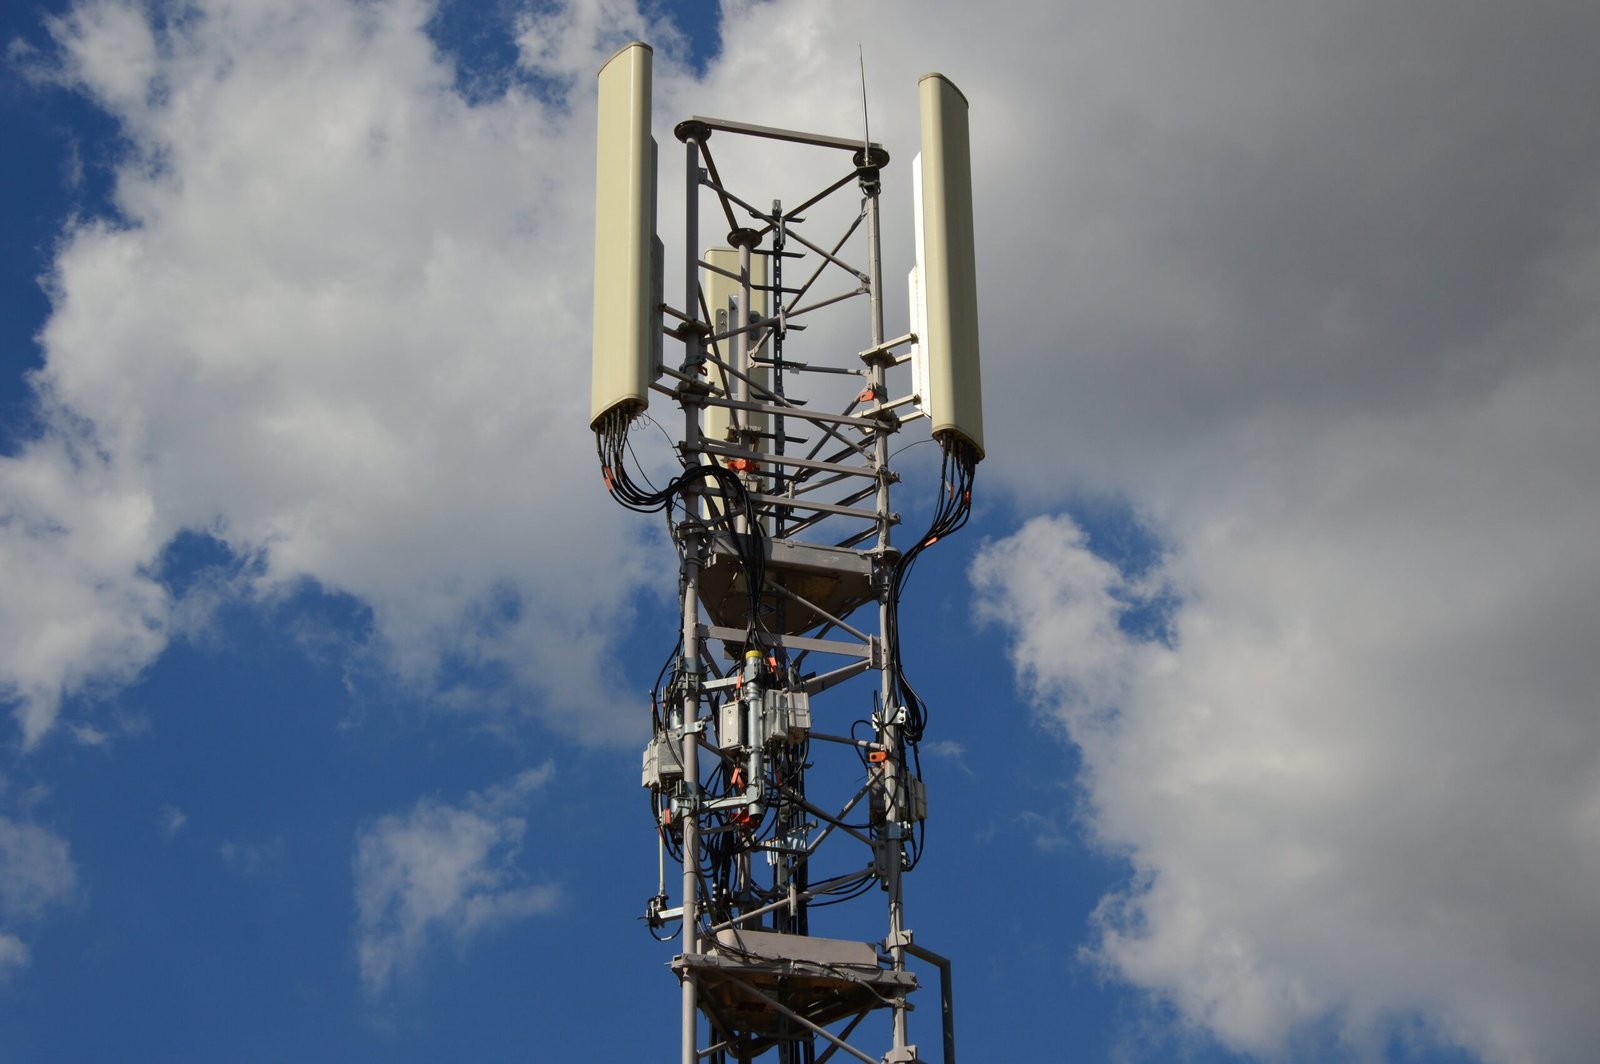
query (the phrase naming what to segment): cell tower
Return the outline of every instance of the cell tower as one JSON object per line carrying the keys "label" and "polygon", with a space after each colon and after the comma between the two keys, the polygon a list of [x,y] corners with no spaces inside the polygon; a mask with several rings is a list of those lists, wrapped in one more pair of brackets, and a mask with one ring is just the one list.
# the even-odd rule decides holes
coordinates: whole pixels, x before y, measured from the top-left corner
{"label": "cell tower", "polygon": [[[676,307],[663,298],[663,246],[656,234],[656,146],[651,135],[651,47],[634,41],[599,71],[592,424],[607,491],[631,510],[665,513],[679,562],[682,625],[652,695],[653,734],[642,759],[660,853],[661,878],[644,918],[657,938],[681,943],[670,964],[681,986],[681,1064],[776,1060],[781,1064],[820,1064],[841,1055],[870,1063],[928,1060],[910,1040],[914,957],[940,970],[943,1061],[955,1061],[949,963],[914,939],[905,909],[905,876],[917,863],[928,808],[917,755],[927,708],[907,679],[899,638],[900,597],[917,556],[968,519],[974,470],[983,455],[967,101],[947,78],[932,73],[919,81],[922,151],[914,166],[917,265],[910,276],[911,331],[885,338],[880,251],[880,174],[890,157],[877,143],[693,116],[674,127],[685,153],[684,295]],[[904,425],[926,416],[943,454],[931,528],[903,551],[893,544],[891,445]],[[733,186],[718,170],[713,144],[755,137],[763,152],[806,152],[833,166],[833,178],[794,207]],[[653,391],[682,408],[676,473],[658,489],[646,479],[629,438]],[[795,358],[802,329],[835,321],[852,307],[865,308],[864,341],[821,341]],[[702,205],[727,225],[723,246],[702,244]],[[682,346],[681,360],[664,356],[666,338]],[[668,864],[682,866],[673,893]]]}

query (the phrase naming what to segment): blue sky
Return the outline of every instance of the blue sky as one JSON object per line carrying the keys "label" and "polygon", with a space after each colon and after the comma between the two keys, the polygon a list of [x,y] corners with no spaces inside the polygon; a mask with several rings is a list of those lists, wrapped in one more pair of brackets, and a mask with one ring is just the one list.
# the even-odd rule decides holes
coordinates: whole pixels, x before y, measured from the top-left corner
{"label": "blue sky", "polygon": [[[1230,5],[1037,5],[1029,32],[963,4],[897,5],[783,2],[636,8],[628,3],[98,3],[5,6],[0,227],[0,699],[0,1042],[17,1061],[537,1060],[666,1058],[675,1042],[677,986],[637,917],[655,886],[655,851],[637,771],[650,683],[671,640],[672,573],[655,522],[610,505],[598,483],[586,421],[594,69],[620,42],[640,36],[657,46],[657,140],[691,112],[853,136],[859,126],[858,41],[866,57],[873,135],[887,143],[885,272],[905,273],[917,75],[939,68],[972,99],[989,443],[974,523],[919,564],[905,627],[914,682],[930,697],[928,855],[907,886],[918,939],[955,959],[959,1044],[967,1059],[1585,1061],[1600,1034],[1600,766],[1596,426],[1600,196],[1591,13],[1581,5],[1282,5],[1269,15]],[[900,502],[914,525],[929,470],[918,448]]]}

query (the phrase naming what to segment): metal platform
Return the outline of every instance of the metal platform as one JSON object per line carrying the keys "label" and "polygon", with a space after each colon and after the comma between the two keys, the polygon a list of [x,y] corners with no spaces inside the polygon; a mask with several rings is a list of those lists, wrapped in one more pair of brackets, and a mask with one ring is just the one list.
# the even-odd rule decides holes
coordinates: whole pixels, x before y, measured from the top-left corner
{"label": "metal platform", "polygon": [[723,1048],[739,1059],[758,1056],[773,1046],[818,1034],[830,1042],[835,1038],[822,1029],[841,1020],[852,1019],[850,1027],[872,1011],[900,1003],[918,986],[916,977],[911,971],[882,967],[873,944],[807,936],[724,929],[705,953],[675,956],[671,967],[681,975],[692,973],[698,976],[701,1005],[723,1039]]}
{"label": "metal platform", "polygon": [[[767,630],[784,635],[799,635],[831,621],[842,620],[857,608],[876,599],[872,557],[868,552],[783,539],[767,538],[766,590],[762,598],[763,621]],[[713,539],[709,564],[702,570],[701,599],[714,625],[743,628],[747,621],[749,597],[744,573],[727,533]]]}

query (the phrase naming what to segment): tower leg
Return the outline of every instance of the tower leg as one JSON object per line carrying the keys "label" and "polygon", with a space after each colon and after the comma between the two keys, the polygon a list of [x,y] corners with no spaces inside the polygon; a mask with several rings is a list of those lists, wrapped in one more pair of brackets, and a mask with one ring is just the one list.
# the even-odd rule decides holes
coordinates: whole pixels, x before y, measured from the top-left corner
{"label": "tower leg", "polygon": [[[686,691],[682,712],[682,762],[684,773],[684,808],[681,812],[684,861],[682,888],[682,949],[685,956],[693,956],[698,950],[698,862],[695,858],[699,845],[698,808],[699,804],[698,731],[697,723],[699,662],[697,644],[699,558],[690,551],[684,561],[683,639]],[[691,968],[683,973],[681,1012],[681,1064],[698,1064],[697,1030],[698,980]]]}

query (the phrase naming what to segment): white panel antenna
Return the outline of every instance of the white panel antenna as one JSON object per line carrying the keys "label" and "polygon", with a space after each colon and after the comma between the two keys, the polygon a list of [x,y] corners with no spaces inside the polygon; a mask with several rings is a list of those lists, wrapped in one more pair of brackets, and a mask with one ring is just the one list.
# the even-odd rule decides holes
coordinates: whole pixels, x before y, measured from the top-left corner
{"label": "white panel antenna", "polygon": [[928,391],[922,398],[936,440],[954,437],[967,441],[981,458],[984,450],[978,332],[978,312],[967,99],[944,75],[933,73],[919,80],[922,151],[920,155],[919,270],[926,320],[918,341],[927,365]]}
{"label": "white panel antenna", "polygon": [[591,428],[615,411],[630,418],[647,407],[649,386],[656,377],[661,343],[659,241],[656,237],[655,146],[650,134],[652,83],[652,48],[637,40],[620,49],[601,69],[598,79],[594,301],[591,408]]}

